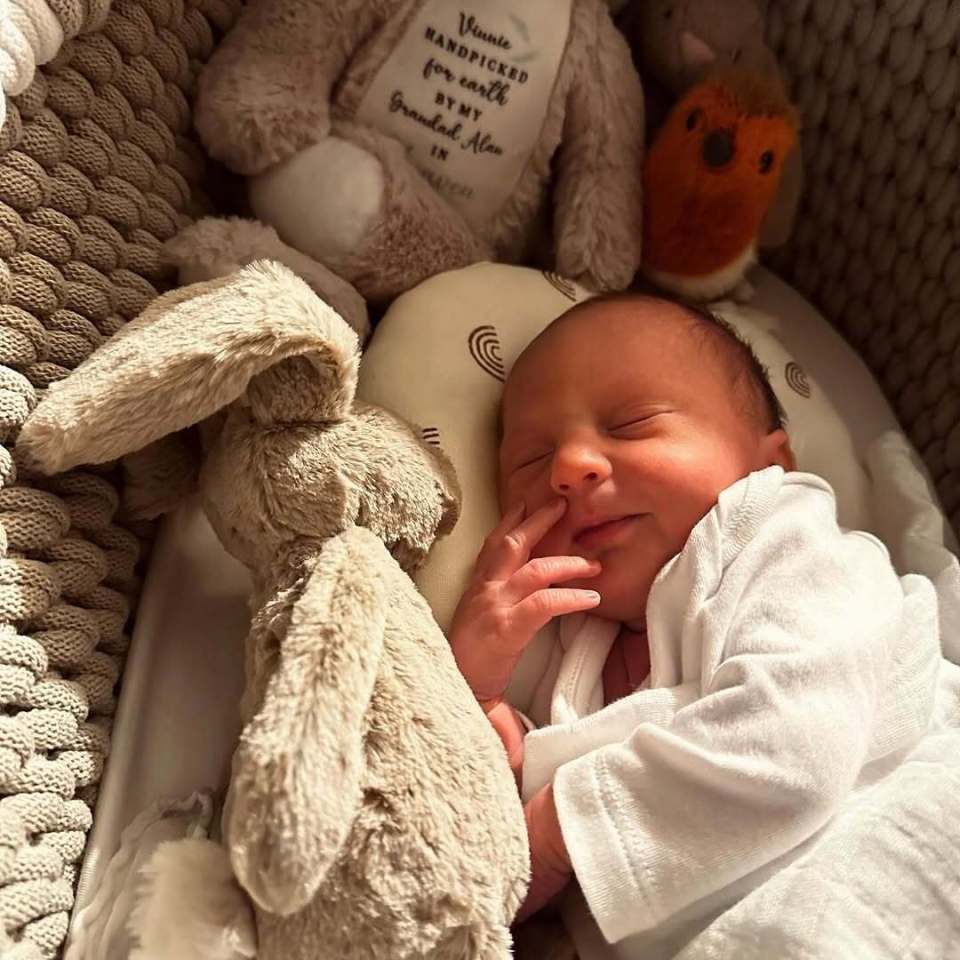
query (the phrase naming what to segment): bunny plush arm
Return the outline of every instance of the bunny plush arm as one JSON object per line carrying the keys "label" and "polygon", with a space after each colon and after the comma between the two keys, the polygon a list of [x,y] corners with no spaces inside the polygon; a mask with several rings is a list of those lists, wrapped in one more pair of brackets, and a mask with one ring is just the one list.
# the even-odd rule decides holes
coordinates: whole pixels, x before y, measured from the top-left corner
{"label": "bunny plush arm", "polygon": [[326,136],[330,128],[330,104],[333,87],[356,50],[395,5],[395,0],[360,0],[338,3],[309,0],[259,0],[247,6],[235,26],[222,41],[198,80],[195,125],[208,151],[234,171],[247,176],[258,174]]}
{"label": "bunny plush arm", "polygon": [[642,227],[642,199],[641,172],[644,138],[644,98],[640,81],[633,67],[628,46],[600,3],[584,3],[574,7],[574,16],[582,19],[577,32],[590,40],[577,48],[579,58],[570,87],[562,146],[559,153],[555,194],[554,229],[557,271],[597,290],[625,289],[633,279],[641,259]]}

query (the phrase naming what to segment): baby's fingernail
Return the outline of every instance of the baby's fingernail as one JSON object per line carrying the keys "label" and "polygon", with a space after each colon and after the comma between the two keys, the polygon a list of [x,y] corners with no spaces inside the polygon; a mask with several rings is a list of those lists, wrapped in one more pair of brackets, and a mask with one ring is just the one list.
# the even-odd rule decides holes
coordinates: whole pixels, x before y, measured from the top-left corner
{"label": "baby's fingernail", "polygon": [[601,595],[595,591],[587,591],[587,599],[588,599],[595,603],[599,603],[601,599]]}

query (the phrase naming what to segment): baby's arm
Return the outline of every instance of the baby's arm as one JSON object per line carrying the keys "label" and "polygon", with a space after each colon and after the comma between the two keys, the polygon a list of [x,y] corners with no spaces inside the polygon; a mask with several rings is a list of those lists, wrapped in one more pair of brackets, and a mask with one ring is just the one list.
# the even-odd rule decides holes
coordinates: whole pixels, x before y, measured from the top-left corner
{"label": "baby's arm", "polygon": [[[539,754],[546,752],[553,762],[549,767],[536,762],[521,777],[524,756],[522,738],[518,758],[521,769],[514,772],[523,795],[529,798],[524,806],[531,856],[531,882],[527,897],[518,915],[518,921],[535,913],[563,890],[573,873],[570,857],[564,840],[554,795],[552,778],[555,768],[578,755],[573,744],[585,742],[571,733],[575,723],[553,725],[535,730],[529,735],[538,741]],[[660,688],[638,691],[608,706],[590,719],[591,750],[622,742],[624,729],[631,729],[643,723],[669,726],[678,711],[692,701],[694,684],[685,684],[672,688]],[[513,711],[517,723],[522,723]],[[526,728],[521,726],[521,738]]]}
{"label": "baby's arm", "polygon": [[[451,647],[462,673],[501,740],[519,789],[521,785],[525,723],[503,697],[508,681],[522,653],[538,630],[555,616],[592,609],[601,599],[594,591],[555,587],[556,583],[597,575],[600,564],[577,557],[544,557],[531,560],[531,551],[566,511],[566,500],[555,501],[523,520],[523,505],[507,514],[483,544],[472,579],[456,611],[450,633]],[[537,793],[524,807],[531,857],[531,884],[520,917],[536,911],[564,887],[572,873],[561,831],[550,785]]]}
{"label": "baby's arm", "polygon": [[525,726],[515,710],[504,700],[498,699],[491,702],[481,703],[487,718],[500,738],[508,758],[509,764],[519,789],[521,785],[523,758],[523,740],[527,731]]}
{"label": "baby's arm", "polygon": [[718,663],[705,665],[702,697],[680,710],[665,728],[643,723],[623,742],[601,747],[561,766],[553,782],[558,814],[574,871],[604,935],[611,943],[660,925],[697,901],[727,887],[786,854],[819,830],[849,793],[873,752],[880,698],[885,695],[892,645],[905,628],[928,614],[914,605],[879,548],[860,536],[835,537],[828,551],[811,550],[799,537],[786,550],[783,538],[763,544],[736,590],[711,597],[711,612],[724,603],[731,606]]}
{"label": "baby's arm", "polygon": [[538,630],[556,616],[591,609],[599,603],[599,595],[589,590],[555,587],[556,583],[597,575],[600,564],[577,557],[546,557],[531,559],[531,551],[566,511],[566,500],[558,499],[525,518],[522,504],[507,514],[486,540],[477,561],[474,574],[456,610],[450,632],[450,644],[460,670],[504,744],[513,772],[519,783],[525,727],[521,719],[504,699],[504,692],[520,656]]}
{"label": "baby's arm", "polygon": [[565,888],[573,873],[570,858],[564,841],[551,783],[536,793],[523,807],[527,829],[531,863],[531,879],[526,898],[516,918],[519,922],[537,912]]}

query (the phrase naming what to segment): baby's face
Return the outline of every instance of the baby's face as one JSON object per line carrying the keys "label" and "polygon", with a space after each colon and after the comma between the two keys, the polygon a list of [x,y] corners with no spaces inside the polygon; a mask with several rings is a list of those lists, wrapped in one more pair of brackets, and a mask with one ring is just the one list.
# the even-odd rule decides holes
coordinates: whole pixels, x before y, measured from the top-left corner
{"label": "baby's face", "polygon": [[596,614],[641,628],[651,583],[665,563],[681,550],[694,526],[716,503],[720,492],[738,479],[778,461],[788,465],[789,448],[783,431],[767,434],[746,415],[735,394],[729,371],[710,345],[702,345],[685,317],[677,321],[676,306],[630,302],[597,304],[561,323],[519,360],[506,384],[503,406],[503,437],[500,453],[500,507],[506,512],[522,501],[528,515],[559,496],[567,500],[566,513],[535,549],[535,556],[578,555],[602,563],[600,576],[566,585],[596,589],[603,598]]}

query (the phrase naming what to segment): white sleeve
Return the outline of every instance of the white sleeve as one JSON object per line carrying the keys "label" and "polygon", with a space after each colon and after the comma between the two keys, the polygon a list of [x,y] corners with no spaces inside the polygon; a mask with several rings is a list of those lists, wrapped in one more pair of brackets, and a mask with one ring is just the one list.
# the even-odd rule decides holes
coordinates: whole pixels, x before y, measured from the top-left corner
{"label": "white sleeve", "polygon": [[855,783],[871,747],[890,651],[903,630],[904,591],[879,543],[859,534],[836,534],[828,542],[770,537],[747,545],[734,562],[740,565],[735,597],[722,600],[730,605],[719,665],[705,681],[701,698],[680,710],[668,726],[641,725],[625,740],[591,752],[560,767],[554,782],[559,819],[577,878],[603,934],[610,943],[653,928],[694,902],[723,888],[787,852],[819,830]]}
{"label": "white sleeve", "polygon": [[525,730],[525,734],[529,734],[537,729],[536,724],[524,713],[519,710],[515,707],[511,706],[511,708]]}

